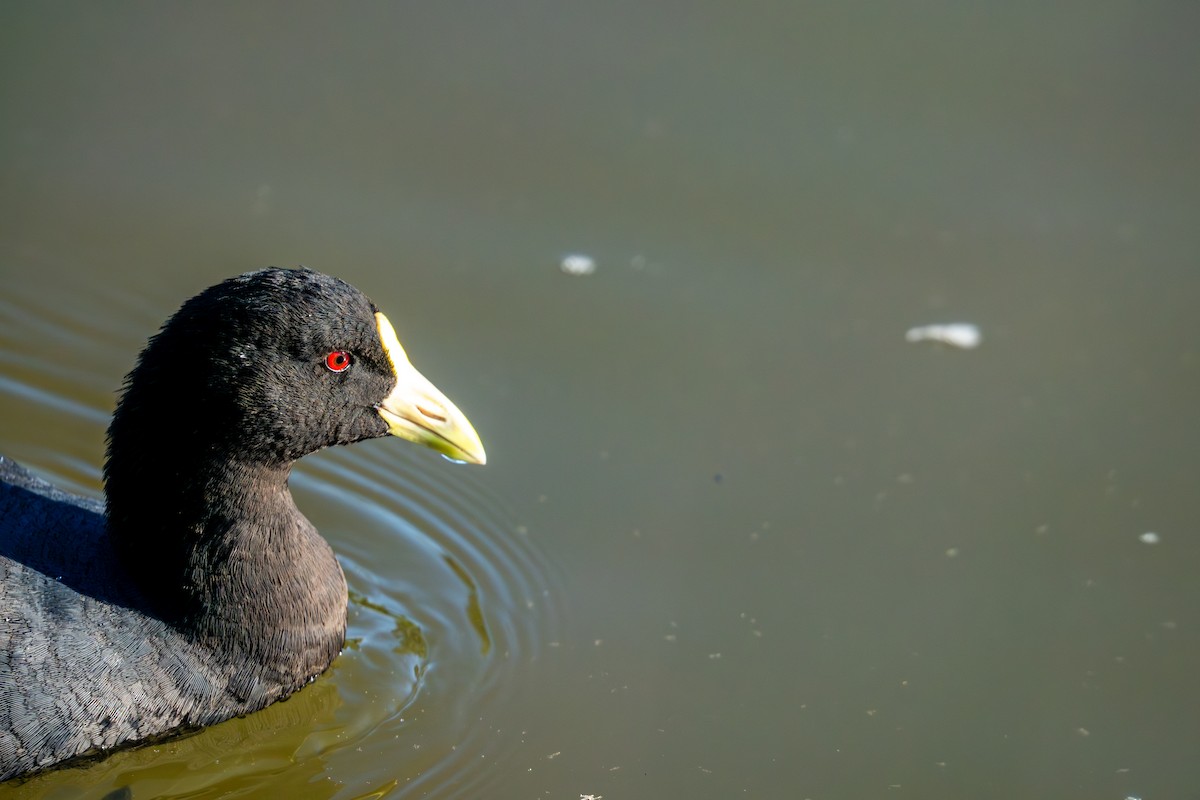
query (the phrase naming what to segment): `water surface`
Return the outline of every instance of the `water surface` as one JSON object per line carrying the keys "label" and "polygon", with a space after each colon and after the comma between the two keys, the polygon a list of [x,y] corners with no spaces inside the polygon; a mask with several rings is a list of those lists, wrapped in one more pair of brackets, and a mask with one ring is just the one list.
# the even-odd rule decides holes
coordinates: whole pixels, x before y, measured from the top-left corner
{"label": "water surface", "polygon": [[[489,450],[485,469],[458,467],[398,442],[373,442],[306,459],[292,483],[299,503],[340,553],[351,588],[351,644],[329,674],[288,702],[194,736],[0,790],[13,796],[94,797],[127,785],[135,796],[487,797],[1186,798],[1200,791],[1198,562],[1200,203],[1198,14],[1180,4],[1115,2],[1071,5],[929,3],[918,7],[757,3],[340,7],[252,5],[7,7],[0,18],[0,449],[68,487],[95,494],[112,395],[144,339],[186,297],[220,278],[269,264],[307,264],[353,281],[392,317],[414,363],[468,413]],[[974,351],[904,341],[911,326],[958,320],[979,325],[984,339]],[[594,274],[566,275],[558,266],[572,252],[595,259]]]}

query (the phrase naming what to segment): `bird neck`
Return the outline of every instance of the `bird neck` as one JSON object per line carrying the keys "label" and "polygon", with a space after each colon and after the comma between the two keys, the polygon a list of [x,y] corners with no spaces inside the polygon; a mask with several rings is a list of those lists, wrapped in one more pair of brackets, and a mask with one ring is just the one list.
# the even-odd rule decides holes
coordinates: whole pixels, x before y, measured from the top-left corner
{"label": "bird neck", "polygon": [[287,485],[291,465],[267,466],[242,463],[231,459],[215,461],[163,446],[159,460],[146,448],[137,448],[137,458],[123,459],[114,447],[105,471],[109,534],[116,553],[158,616],[208,647],[243,654],[259,668],[284,676],[311,678],[323,670],[339,652],[344,641],[347,596],[344,576],[328,544],[296,507]]}

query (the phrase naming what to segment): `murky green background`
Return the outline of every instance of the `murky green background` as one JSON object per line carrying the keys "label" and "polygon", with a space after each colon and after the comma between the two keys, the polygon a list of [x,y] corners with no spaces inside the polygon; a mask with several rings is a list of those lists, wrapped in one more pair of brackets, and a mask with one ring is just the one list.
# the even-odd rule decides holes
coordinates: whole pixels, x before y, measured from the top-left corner
{"label": "murky green background", "polygon": [[[355,282],[392,316],[415,363],[468,413],[488,447],[487,468],[456,467],[397,441],[370,443],[306,459],[292,482],[300,504],[342,555],[352,590],[351,645],[329,674],[287,703],[184,739],[0,789],[0,796],[95,797],[128,786],[133,797],[446,798],[1200,798],[1200,336],[1200,13],[1189,3],[539,3],[484,4],[9,3],[0,16],[0,449],[67,486],[95,494],[112,395],[142,342],[183,299],[218,279],[260,266],[303,263]],[[909,326],[961,320],[980,325],[984,344],[970,352],[904,341]],[[571,252],[595,259],[593,275],[569,276],[558,265]]]}

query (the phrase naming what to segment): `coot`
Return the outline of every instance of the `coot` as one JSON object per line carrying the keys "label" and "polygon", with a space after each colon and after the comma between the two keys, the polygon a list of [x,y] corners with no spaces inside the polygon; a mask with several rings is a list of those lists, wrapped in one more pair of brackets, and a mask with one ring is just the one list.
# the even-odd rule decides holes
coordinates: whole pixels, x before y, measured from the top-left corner
{"label": "coot", "polygon": [[297,691],[326,669],[344,646],[348,587],[330,547],[294,504],[287,483],[293,461],[318,449],[390,434],[423,444],[459,461],[485,463],[484,447],[466,417],[410,364],[388,319],[357,289],[333,277],[302,269],[266,269],[226,280],[186,302],[150,341],[126,381],[108,432],[104,504],[61,491],[0,456],[0,780],[23,775],[72,759],[214,723],[260,709]]}

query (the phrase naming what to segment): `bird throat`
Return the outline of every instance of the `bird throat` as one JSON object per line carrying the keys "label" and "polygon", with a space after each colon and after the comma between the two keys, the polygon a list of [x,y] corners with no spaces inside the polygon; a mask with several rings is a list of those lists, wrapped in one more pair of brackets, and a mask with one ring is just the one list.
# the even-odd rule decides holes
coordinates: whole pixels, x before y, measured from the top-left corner
{"label": "bird throat", "polygon": [[291,464],[280,467],[173,458],[155,467],[142,450],[135,462],[123,463],[121,456],[111,455],[106,469],[109,536],[119,560],[142,591],[149,607],[166,622],[205,647],[246,654],[271,675],[258,676],[269,683],[273,674],[314,676],[325,669],[344,644],[347,592],[343,574],[328,544],[296,507],[287,485]]}

